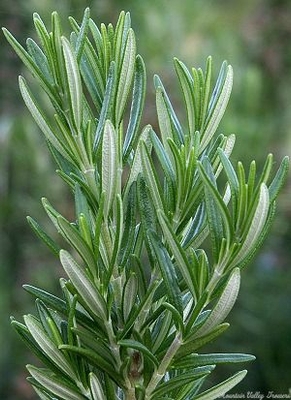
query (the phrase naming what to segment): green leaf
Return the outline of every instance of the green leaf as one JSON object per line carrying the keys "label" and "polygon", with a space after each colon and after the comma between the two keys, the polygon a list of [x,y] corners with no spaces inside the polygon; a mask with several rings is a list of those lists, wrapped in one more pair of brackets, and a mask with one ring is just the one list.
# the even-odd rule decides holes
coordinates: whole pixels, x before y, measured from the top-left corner
{"label": "green leaf", "polygon": [[98,318],[102,320],[106,320],[107,318],[106,304],[104,300],[96,286],[92,282],[84,271],[77,263],[67,251],[61,249],[60,254],[60,259],[63,267],[68,276],[72,283],[75,287],[79,295],[79,301],[83,301],[88,311],[94,314]]}
{"label": "green leaf", "polygon": [[205,195],[207,216],[213,245],[213,252],[217,263],[220,250],[222,239],[225,238],[227,242],[227,246],[230,246],[232,240],[234,235],[230,214],[215,184],[215,180],[209,160],[205,158],[203,163],[198,164],[200,175],[204,183],[204,191]]}
{"label": "green leaf", "polygon": [[62,217],[60,213],[54,209],[47,199],[46,198],[42,198],[42,204],[47,214],[54,225],[58,232],[59,233],[60,233],[60,229],[58,223],[58,218],[61,217]]}
{"label": "green leaf", "polygon": [[[76,47],[75,51],[77,60],[79,62],[81,58],[85,44],[87,36],[88,29],[90,16],[90,9],[91,8],[87,7],[84,12],[83,19],[80,28],[79,33],[77,38]],[[73,18],[69,17],[70,22],[73,24]]]}
{"label": "green leaf", "polygon": [[133,272],[132,272],[129,277],[126,283],[125,283],[122,295],[122,308],[124,320],[126,321],[130,315],[130,314],[133,309],[135,304],[136,304],[138,288],[138,281],[135,273]]}
{"label": "green leaf", "polygon": [[66,80],[65,63],[62,46],[62,30],[60,18],[58,13],[55,10],[51,15],[51,19],[52,33],[50,33],[50,47],[47,54],[50,55],[52,69],[54,72],[55,81],[59,88],[62,88],[61,94],[64,94],[64,90],[66,91],[65,87],[67,84]]}
{"label": "green leaf", "polygon": [[[173,219],[177,220],[177,223],[180,223],[180,220],[182,220],[184,209],[184,204],[186,199],[183,196],[183,192],[185,189],[185,173],[186,161],[184,157],[185,153],[185,148],[183,144],[180,148],[175,144],[173,140],[169,139],[168,144],[170,158],[172,162],[172,165],[175,165],[175,180],[176,188],[175,193],[176,197],[175,201],[176,205],[176,214]],[[195,191],[195,198],[197,192],[199,189],[197,186],[197,191]],[[188,222],[189,218],[187,221]]]}
{"label": "green leaf", "polygon": [[246,370],[243,370],[215,386],[194,397],[193,400],[213,400],[223,396],[230,390],[240,382],[246,376],[247,372]]}
{"label": "green leaf", "polygon": [[123,219],[123,206],[122,199],[120,194],[117,194],[115,200],[115,207],[113,211],[114,212],[115,228],[114,243],[112,251],[112,254],[110,262],[111,268],[111,272],[109,270],[109,276],[112,271],[113,271],[114,267],[116,264],[117,255],[118,255],[120,248],[122,239]]}
{"label": "green leaf", "polygon": [[122,62],[126,45],[127,38],[128,36],[128,32],[130,28],[131,22],[130,18],[130,14],[123,11],[119,14],[118,20],[116,24],[115,31],[113,37],[113,49],[114,57],[117,63],[119,69],[120,69]]}
{"label": "green leaf", "polygon": [[193,79],[186,66],[181,61],[174,57],[174,64],[175,68],[179,81],[182,91],[187,112],[188,126],[190,135],[193,134],[197,130],[195,116],[195,100],[193,88]]}
{"label": "green leaf", "polygon": [[256,167],[255,163],[251,163],[250,167],[249,172],[248,182],[246,183],[245,171],[242,163],[238,162],[237,167],[237,172],[239,184],[239,195],[237,198],[237,209],[235,225],[236,227],[236,232],[243,233],[242,228],[246,222],[250,213],[249,206],[250,208],[250,203],[254,197],[254,187],[255,183]]}
{"label": "green leaf", "polygon": [[207,112],[209,104],[209,97],[211,89],[212,68],[212,58],[210,55],[207,59],[206,68],[206,73],[205,80],[203,76],[202,75],[203,81],[203,97],[201,100],[201,130],[203,130],[207,114]]}
{"label": "green leaf", "polygon": [[65,313],[67,312],[66,302],[58,297],[42,289],[35,287],[31,285],[23,285],[23,287],[27,292],[31,294],[37,298],[40,298],[44,303],[48,305],[53,309],[60,312]]}
{"label": "green leaf", "polygon": [[118,127],[123,117],[124,111],[128,96],[132,83],[135,67],[136,53],[136,49],[135,36],[133,30],[129,28],[124,55],[120,72],[118,79],[118,84],[116,96],[116,112],[115,116],[116,124]]}
{"label": "green leaf", "polygon": [[158,137],[153,130],[152,132],[151,130],[151,135],[150,135],[152,143],[160,163],[163,169],[165,176],[172,182],[176,184],[176,179],[173,167],[171,161],[167,152],[160,141]]}
{"label": "green leaf", "polygon": [[81,213],[79,216],[78,221],[79,229],[81,237],[83,238],[85,242],[88,246],[91,251],[93,250],[92,235],[91,227],[90,224],[90,220],[87,219],[84,214]]}
{"label": "green leaf", "polygon": [[270,206],[268,216],[265,225],[262,230],[255,244],[251,250],[248,253],[241,263],[239,267],[243,268],[247,265],[257,252],[258,250],[262,245],[272,225],[272,223],[274,219],[276,208],[276,204],[274,201]]}
{"label": "green leaf", "polygon": [[188,290],[190,290],[193,297],[196,298],[197,294],[197,290],[195,286],[191,269],[187,259],[186,255],[179,242],[168,220],[160,210],[157,215],[158,215],[158,219],[162,229],[165,239],[168,244],[175,259],[176,265],[184,279]]}
{"label": "green leaf", "polygon": [[64,37],[61,38],[62,42],[63,50],[67,79],[68,89],[68,93],[70,100],[70,104],[72,115],[76,130],[75,134],[79,134],[81,126],[82,118],[82,103],[83,97],[82,90],[81,79],[76,57],[74,52],[69,41]]}
{"label": "green leaf", "polygon": [[[69,185],[72,186],[73,191],[76,184],[76,183],[80,185],[81,188],[84,192],[85,193],[88,200],[88,203],[94,212],[98,212],[100,199],[97,194],[99,191],[99,181],[97,185],[95,184],[97,183],[93,181],[91,185],[84,181],[84,178],[80,177],[80,176],[73,172],[71,173],[69,178],[63,175],[61,171],[57,171],[60,175],[65,181],[69,180]],[[91,174],[91,179],[92,177],[94,181],[94,178]],[[97,193],[96,187],[97,186],[98,190],[98,192]],[[92,186],[94,187],[89,187]]]}
{"label": "green leaf", "polygon": [[204,250],[200,249],[196,250],[196,252],[192,246],[188,259],[189,264],[190,263],[191,267],[194,271],[195,281],[195,285],[197,286],[199,295],[197,296],[200,300],[202,295],[205,291],[208,283],[210,279],[209,274],[210,276],[210,268],[208,259],[206,254]]}
{"label": "green leaf", "polygon": [[269,200],[271,204],[274,200],[275,200],[278,195],[279,192],[287,179],[289,167],[289,157],[285,156],[287,157],[284,157],[276,174],[274,178],[269,187]]}
{"label": "green leaf", "polygon": [[104,202],[105,196],[104,191],[101,195],[98,211],[96,217],[95,226],[94,239],[93,246],[95,257],[97,258],[98,254],[99,256],[100,246],[99,248],[101,237],[101,231],[103,218],[104,210]]}
{"label": "green leaf", "polygon": [[[239,290],[240,284],[240,272],[239,268],[235,268],[232,272],[220,297],[210,314],[201,327],[197,331],[193,337],[198,337],[203,336],[209,333],[217,326],[223,322],[231,310],[237,298]],[[215,271],[213,275],[215,277]]]}
{"label": "green leaf", "polygon": [[[154,75],[154,82],[157,93],[156,92],[157,98],[157,108],[158,118],[161,117],[161,125],[160,125],[164,146],[166,143],[168,138],[172,138],[176,144],[180,144],[184,142],[183,131],[180,123],[172,105],[164,87],[161,80],[158,75]],[[167,127],[165,131],[165,135],[163,135],[162,128],[164,126],[164,122]],[[168,116],[169,120],[167,120],[166,113]],[[172,128],[167,124],[170,123],[171,127]],[[164,115],[165,119],[162,119]]]}
{"label": "green leaf", "polygon": [[143,60],[141,56],[137,55],[135,63],[136,63],[135,68],[134,81],[132,99],[130,114],[128,125],[124,140],[123,147],[123,153],[124,161],[126,162],[131,151],[133,145],[137,138],[137,134],[140,126],[144,104],[146,88],[146,74],[145,65]]}
{"label": "green leaf", "polygon": [[151,197],[156,210],[164,210],[164,206],[162,198],[162,190],[159,182],[157,173],[151,158],[149,152],[145,143],[141,145],[141,156],[143,171],[146,181],[148,185]]}
{"label": "green leaf", "polygon": [[61,155],[69,161],[74,164],[74,156],[65,148],[54,134],[54,130],[39,107],[35,99],[29,89],[24,78],[20,76],[19,79],[19,85],[22,96],[25,103],[27,107],[31,113],[35,121],[45,136],[57,150]]}
{"label": "green leaf", "polygon": [[176,362],[174,364],[173,368],[182,369],[187,369],[195,367],[210,365],[234,363],[249,362],[255,360],[255,356],[249,354],[235,353],[212,353],[208,354],[192,354],[180,359]]}
{"label": "green leaf", "polygon": [[99,115],[103,102],[105,87],[104,77],[100,60],[97,55],[93,47],[88,38],[87,37],[84,47],[80,63],[80,69],[84,83],[89,93],[93,103]]}
{"label": "green leaf", "polygon": [[207,290],[204,290],[199,297],[199,298],[194,307],[192,306],[186,319],[187,323],[186,326],[186,333],[192,332],[193,325],[196,327],[193,329],[196,329],[198,319],[200,318],[203,313],[204,308],[205,308],[208,303],[208,296],[209,294]]}
{"label": "green leaf", "polygon": [[149,124],[143,130],[139,138],[136,150],[134,154],[134,158],[131,167],[128,179],[125,187],[124,194],[124,198],[126,198],[129,190],[133,182],[137,181],[139,175],[142,171],[142,169],[141,148],[145,145],[149,150],[149,152],[151,148],[150,135],[152,128]]}
{"label": "green leaf", "polygon": [[271,153],[267,156],[261,175],[260,173],[259,180],[258,184],[260,187],[261,183],[265,183],[267,186],[268,181],[269,181],[272,169],[273,168],[274,158],[272,153]]}
{"label": "green leaf", "polygon": [[48,94],[53,98],[55,94],[52,90],[50,84],[42,72],[38,67],[31,56],[28,53],[19,43],[6,28],[2,28],[5,36],[8,41],[22,61],[26,66],[31,73],[38,79],[41,85]]}
{"label": "green leaf", "polygon": [[91,392],[94,399],[102,400],[106,400],[106,398],[103,391],[102,386],[99,380],[96,375],[92,372],[90,372],[89,375],[89,379]]}
{"label": "green leaf", "polygon": [[61,345],[63,346],[59,346],[60,350],[65,350],[79,355],[89,360],[90,364],[109,375],[113,381],[117,383],[119,386],[123,387],[123,382],[120,375],[117,372],[113,366],[101,356],[97,353],[91,350],[75,346],[65,345]]}
{"label": "green leaf", "polygon": [[75,295],[71,299],[68,295],[67,298],[67,302],[69,310],[69,311],[67,319],[67,330],[65,336],[66,339],[65,342],[71,345],[75,344],[75,339],[73,335],[73,330],[76,324],[77,324],[76,311],[76,306],[78,301],[78,297],[79,296]]}
{"label": "green leaf", "polygon": [[164,97],[163,89],[159,86],[156,90],[156,105],[159,124],[162,139],[164,146],[167,146],[167,139],[170,138],[174,140],[172,129],[172,125],[170,117],[167,109],[166,104]]}
{"label": "green leaf", "polygon": [[179,312],[180,311],[171,304],[166,302],[164,302],[163,305],[163,307],[170,311],[171,313],[176,326],[176,329],[182,331],[180,332],[184,332],[184,330],[183,315]]}
{"label": "green leaf", "polygon": [[73,378],[76,376],[71,366],[63,354],[59,350],[55,343],[49,338],[41,326],[41,325],[36,319],[36,318],[31,315],[25,315],[24,318],[25,323],[29,331],[36,342],[49,359],[59,368],[69,376]]}
{"label": "green leaf", "polygon": [[238,197],[239,187],[239,183],[238,178],[234,169],[229,159],[225,153],[222,149],[218,149],[218,153],[220,157],[224,170],[228,179],[228,182],[230,186],[231,192],[231,197],[233,208],[233,215],[235,219],[237,217]]}
{"label": "green leaf", "polygon": [[204,130],[202,137],[201,144],[201,151],[203,151],[210,141],[215,133],[217,128],[226,109],[230,96],[232,90],[233,80],[233,70],[231,66],[223,62],[221,69],[220,74],[218,78],[217,83],[213,91],[212,97],[211,97],[207,114],[206,124]]}
{"label": "green leaf", "polygon": [[[68,304],[62,299],[42,289],[35,287],[31,285],[23,285],[23,288],[29,293],[35,297],[40,299],[50,308],[54,310],[59,312],[64,315],[67,316],[69,312]],[[96,323],[81,311],[79,310],[75,310],[75,316],[79,323],[83,326],[94,327]]]}
{"label": "green leaf", "polygon": [[27,369],[34,379],[39,383],[47,390],[55,395],[56,395],[65,400],[84,400],[84,396],[80,393],[76,385],[69,385],[65,384],[63,379],[61,379],[54,375],[49,371],[43,369],[37,368],[31,365],[27,365]]}
{"label": "green leaf", "polygon": [[204,126],[204,121],[202,121],[202,116],[201,112],[203,108],[203,102],[204,84],[204,80],[203,73],[201,68],[195,69],[197,68],[192,68],[193,84],[193,91],[195,100],[193,106],[195,112],[196,126],[196,130],[202,131],[201,130],[203,124]]}
{"label": "green leaf", "polygon": [[118,256],[118,264],[123,267],[129,260],[130,255],[134,253],[136,242],[137,229],[136,220],[137,198],[137,193],[136,184],[132,184],[130,188],[127,198],[127,203],[125,215],[124,230],[123,228],[122,239],[120,244],[120,248]]}
{"label": "green leaf", "polygon": [[208,367],[206,368],[197,368],[189,372],[185,372],[174,377],[165,382],[160,384],[153,392],[153,396],[157,396],[154,398],[161,398],[159,397],[168,394],[166,393],[171,393],[171,391],[179,389],[182,386],[184,386],[195,381],[196,380],[200,379],[205,376],[210,374],[213,368]]}
{"label": "green leaf", "polygon": [[[33,15],[33,21],[35,28],[35,29],[45,53],[48,55],[50,52],[51,48],[51,44],[50,35],[43,21],[38,13],[34,12]],[[51,69],[51,65],[50,63],[50,67]]]}
{"label": "green leaf", "polygon": [[27,45],[28,51],[32,58],[33,58],[34,62],[37,66],[41,72],[42,74],[51,85],[53,85],[53,78],[51,74],[50,69],[46,55],[44,54],[42,50],[35,42],[35,41],[30,38],[28,38],[26,44],[27,42]]}
{"label": "green leaf", "polygon": [[149,245],[149,241],[147,236],[147,232],[152,230],[157,233],[159,230],[157,222],[156,214],[153,202],[151,201],[150,196],[149,190],[144,179],[140,174],[137,184],[138,209],[140,214],[141,222],[141,227],[143,234],[144,239],[148,249],[149,256],[151,256],[151,253]]}
{"label": "green leaf", "polygon": [[153,232],[149,232],[148,234],[150,238],[150,244],[153,250],[157,259],[160,271],[166,288],[167,294],[168,299],[170,304],[173,305],[181,316],[183,311],[182,304],[182,297],[175,268],[169,255],[166,249],[162,243],[157,235]]}
{"label": "green leaf", "polygon": [[96,153],[101,136],[101,134],[104,130],[105,125],[107,120],[113,118],[112,110],[114,103],[115,96],[116,74],[116,66],[114,62],[111,62],[106,83],[106,87],[104,97],[102,101],[102,106],[95,135],[94,142],[94,150]]}
{"label": "green leaf", "polygon": [[12,326],[25,344],[36,356],[37,358],[53,371],[59,372],[58,365],[57,367],[46,354],[40,346],[35,341],[28,329],[25,325],[17,321],[12,317],[11,318],[11,324]]}
{"label": "green leaf", "polygon": [[58,225],[63,235],[68,242],[72,245],[82,258],[86,265],[90,270],[93,276],[96,274],[96,265],[97,263],[92,252],[90,248],[80,234],[77,229],[64,218],[60,215],[57,219]]}
{"label": "green leaf", "polygon": [[[97,54],[99,55],[100,62],[100,66],[102,66],[102,69],[105,69],[105,62],[104,57],[105,47],[103,41],[102,35],[99,29],[95,23],[91,18],[89,21],[89,26],[94,42],[94,44],[97,50]],[[107,72],[109,71],[104,71]]]}
{"label": "green leaf", "polygon": [[135,332],[139,332],[143,329],[142,327],[150,312],[151,312],[151,308],[154,300],[153,299],[157,288],[160,284],[160,280],[156,279],[148,285],[147,290],[145,294],[142,298],[136,309],[132,312],[130,317],[124,326],[123,331],[119,332],[118,337],[119,339],[123,339],[134,326]]}
{"label": "green leaf", "polygon": [[83,191],[78,183],[76,183],[75,186],[74,190],[75,194],[74,198],[75,202],[75,213],[77,218],[81,215],[83,215],[87,221],[90,221],[90,214],[89,209],[88,200]]}
{"label": "green leaf", "polygon": [[114,399],[116,395],[116,387],[114,381],[109,378],[111,377],[105,374],[104,376],[104,380],[105,384],[104,383],[106,394],[106,400],[109,399]]}
{"label": "green leaf", "polygon": [[55,255],[58,255],[61,248],[60,247],[41,227],[34,219],[28,216],[27,219],[28,222],[30,226],[38,237],[42,240]]}
{"label": "green leaf", "polygon": [[227,323],[223,323],[219,325],[212,329],[212,331],[205,335],[200,337],[196,337],[196,333],[193,334],[193,339],[189,338],[189,342],[188,340],[181,346],[176,355],[176,359],[179,359],[193,353],[194,352],[199,348],[211,342],[216,338],[222,334],[227,328],[228,330],[229,324]]}
{"label": "green leaf", "polygon": [[[95,353],[110,365],[115,366],[115,358],[113,353],[112,355],[112,350],[108,344],[105,340],[104,333],[102,332],[95,326],[88,329],[85,329],[76,327],[72,327],[72,332],[79,340],[79,344],[80,342],[85,349],[91,350]],[[74,342],[73,346],[76,344]]]}
{"label": "green leaf", "polygon": [[[155,313],[150,315],[150,320],[156,320],[155,325],[153,330],[152,331],[152,341],[153,339],[152,350],[155,355],[158,352],[162,352],[164,347],[168,347],[166,346],[168,345],[165,346],[166,340],[168,336],[170,328],[171,328],[173,319],[173,314],[167,308],[162,314],[159,309],[154,312]],[[155,314],[159,310],[159,314],[157,319]],[[146,321],[149,325],[151,322]]]}
{"label": "green leaf", "polygon": [[117,181],[119,173],[118,168],[118,153],[117,134],[111,122],[108,119],[105,124],[103,136],[102,151],[102,190],[105,194],[104,205],[104,217],[107,218],[111,209],[114,198],[115,198],[117,186]]}
{"label": "green leaf", "polygon": [[257,206],[254,213],[252,217],[251,223],[247,233],[244,233],[244,238],[241,246],[237,254],[231,262],[231,265],[236,266],[243,262],[253,250],[260,239],[260,236],[266,224],[270,208],[269,193],[267,186],[263,182],[260,188],[258,201]]}
{"label": "green leaf", "polygon": [[[56,345],[57,346],[63,342],[60,332],[59,328],[55,322],[57,314],[56,313],[52,313],[47,307],[40,299],[36,299],[36,306],[41,324],[43,328],[48,335],[49,337]],[[58,320],[58,325],[60,325],[59,322]]]}
{"label": "green leaf", "polygon": [[48,148],[60,169],[68,176],[72,173],[76,173],[77,169],[80,164],[80,158],[78,154],[75,154],[76,150],[76,145],[67,124],[60,115],[56,114],[54,116],[56,124],[56,127],[54,127],[54,133],[57,137],[60,143],[62,143],[64,147],[69,154],[74,163],[71,162],[62,156],[54,145],[48,140],[46,140]]}
{"label": "green leaf", "polygon": [[38,399],[45,400],[54,400],[54,398],[50,395],[49,395],[45,392],[41,390],[34,385],[33,384],[32,382],[33,388],[38,396],[40,398]]}

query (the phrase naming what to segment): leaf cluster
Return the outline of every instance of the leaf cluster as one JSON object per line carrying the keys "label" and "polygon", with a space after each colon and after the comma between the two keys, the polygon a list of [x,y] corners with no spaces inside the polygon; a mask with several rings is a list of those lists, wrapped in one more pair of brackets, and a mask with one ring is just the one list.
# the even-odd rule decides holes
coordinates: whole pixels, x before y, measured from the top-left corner
{"label": "leaf cluster", "polygon": [[45,368],[27,367],[32,385],[41,399],[88,400],[116,399],[161,400],[214,399],[223,395],[240,381],[247,372],[243,370],[205,391],[201,391],[202,384],[218,364],[251,361],[253,356],[242,354],[205,354],[196,352],[224,332],[229,326],[225,321],[236,300],[240,284],[240,272],[253,256],[266,236],[274,215],[275,201],[287,175],[288,159],[284,158],[276,174],[272,175],[273,157],[268,155],[263,171],[258,175],[254,161],[247,170],[240,162],[235,166],[229,161],[236,136],[217,135],[217,130],[230,96],[233,80],[233,68],[224,61],[214,87],[212,75],[212,58],[208,58],[205,70],[193,68],[189,70],[181,60],[174,59],[174,66],[185,106],[185,117],[177,115],[161,79],[155,75],[156,106],[159,132],[155,132],[150,125],[142,126],[146,81],[145,63],[137,51],[129,14],[122,12],[116,24],[98,27],[90,17],[90,10],[86,9],[81,23],[70,17],[72,32],[69,38],[64,37],[58,14],[53,12],[50,33],[38,14],[33,16],[38,43],[29,37],[26,50],[5,28],[3,33],[49,100],[38,99],[25,78],[19,77],[20,90],[25,103],[45,137],[49,148],[58,165],[58,173],[71,189],[75,199],[75,220],[70,221],[58,212],[47,199],[43,199],[43,206],[48,216],[70,249],[63,249],[29,216],[28,221],[34,231],[60,260],[66,276],[60,280],[62,296],[58,297],[34,286],[25,285],[25,289],[36,298],[36,316],[25,315],[23,324],[12,318],[12,324],[24,341],[43,363]]}

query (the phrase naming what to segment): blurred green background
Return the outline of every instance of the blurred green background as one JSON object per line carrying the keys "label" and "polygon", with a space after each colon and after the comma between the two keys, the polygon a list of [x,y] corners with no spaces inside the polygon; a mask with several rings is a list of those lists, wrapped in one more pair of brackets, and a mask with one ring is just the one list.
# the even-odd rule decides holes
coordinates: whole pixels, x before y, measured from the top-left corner
{"label": "blurred green background", "polygon": [[[172,59],[175,55],[189,66],[204,66],[206,58],[210,53],[213,57],[216,73],[225,58],[234,66],[235,84],[230,104],[219,131],[226,134],[235,133],[238,139],[232,160],[248,163],[255,158],[260,168],[268,152],[273,152],[278,163],[282,155],[291,155],[291,0],[246,0],[242,1],[220,0],[94,0],[11,0],[0,4],[0,23],[6,27],[23,43],[28,36],[34,36],[31,14],[36,11],[49,24],[51,11],[57,10],[65,22],[69,14],[80,20],[85,7],[89,5],[96,23],[115,22],[121,9],[130,11],[139,49],[146,62],[148,70],[148,100],[145,119],[154,125],[156,121],[152,77],[154,73],[159,73],[178,110],[183,105],[174,76]],[[60,211],[69,209],[70,195],[55,174],[55,167],[49,156],[43,140],[23,105],[17,86],[17,76],[23,72],[23,67],[1,34],[0,42],[0,272],[0,398],[4,400],[36,399],[26,381],[24,364],[35,361],[10,328],[8,317],[12,314],[18,318],[24,313],[33,312],[33,300],[20,288],[23,283],[33,283],[48,290],[57,291],[58,279],[61,275],[57,261],[35,237],[26,223],[25,215],[31,215],[51,230],[40,204],[40,198],[45,195]],[[244,381],[235,389],[235,393],[260,392],[288,393],[291,383],[291,224],[290,179],[279,199],[277,217],[267,242],[248,270],[244,271],[242,287],[238,301],[229,318],[231,326],[228,332],[210,348],[214,351],[250,352],[257,356],[256,362],[248,365],[249,373]],[[217,369],[211,380],[212,385],[217,380],[229,375],[234,367]]]}

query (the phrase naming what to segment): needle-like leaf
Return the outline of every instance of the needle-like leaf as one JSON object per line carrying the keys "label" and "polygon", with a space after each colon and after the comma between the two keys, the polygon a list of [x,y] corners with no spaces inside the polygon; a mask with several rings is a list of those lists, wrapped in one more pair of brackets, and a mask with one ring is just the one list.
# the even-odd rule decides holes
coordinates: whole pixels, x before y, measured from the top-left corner
{"label": "needle-like leaf", "polygon": [[243,240],[240,250],[232,261],[232,265],[236,266],[243,262],[243,260],[255,249],[256,245],[260,238],[263,229],[266,223],[269,211],[270,210],[269,193],[267,186],[262,182],[260,189],[258,201],[256,209],[254,214],[249,228]]}
{"label": "needle-like leaf", "polygon": [[182,314],[182,299],[176,272],[174,266],[168,253],[166,249],[160,241],[154,232],[149,232],[150,240],[151,247],[152,247],[156,256],[163,280],[165,284],[167,295],[169,299],[169,303],[174,306],[180,315]]}
{"label": "needle-like leaf", "polygon": [[86,306],[88,311],[93,313],[96,317],[102,320],[107,320],[106,304],[97,287],[94,285],[85,272],[77,263],[67,251],[61,249],[60,254],[60,259],[63,267],[66,272],[72,283],[75,287],[80,297],[80,299],[84,301],[84,305]]}
{"label": "needle-like leaf", "polygon": [[22,96],[25,103],[32,115],[37,124],[45,136],[62,156],[70,162],[74,163],[73,157],[70,151],[63,146],[60,142],[56,135],[54,134],[54,130],[51,125],[47,120],[41,109],[38,104],[38,103],[32,94],[24,78],[20,76],[19,79],[19,85]]}
{"label": "needle-like leaf", "polygon": [[158,215],[159,221],[166,241],[171,249],[171,252],[175,259],[177,268],[180,272],[183,277],[188,289],[191,291],[193,297],[196,298],[196,290],[190,264],[188,263],[186,255],[180,244],[177,239],[166,217],[159,210]]}
{"label": "needle-like leaf", "polygon": [[119,77],[119,81],[117,89],[116,100],[116,115],[115,117],[116,121],[116,125],[119,126],[123,115],[129,92],[131,87],[134,74],[136,55],[136,47],[135,38],[132,28],[128,32],[127,41]]}
{"label": "needle-like leaf", "polygon": [[82,94],[82,90],[81,79],[76,57],[76,56],[69,41],[64,37],[62,37],[62,43],[65,63],[68,86],[68,90],[67,93],[70,98],[70,103],[72,114],[73,120],[75,124],[76,134],[78,135],[80,131],[82,119],[82,100],[83,102]]}
{"label": "needle-like leaf", "polygon": [[248,371],[244,370],[242,371],[241,371],[229,378],[217,385],[200,394],[197,396],[195,396],[195,400],[213,400],[223,396],[230,390],[235,386],[246,376],[247,372]]}
{"label": "needle-like leaf", "polygon": [[162,191],[161,187],[156,170],[151,159],[150,154],[147,148],[145,143],[141,143],[141,158],[144,176],[145,176],[147,183],[150,189],[150,193],[155,207],[158,210],[164,210],[164,206],[162,196]]}
{"label": "needle-like leaf", "polygon": [[240,272],[238,268],[233,270],[233,271],[218,301],[214,307],[210,314],[202,326],[198,330],[195,334],[195,337],[203,336],[209,333],[215,327],[222,323],[225,319],[231,310],[237,298],[240,285]]}
{"label": "needle-like leaf", "polygon": [[76,385],[72,385],[65,384],[63,380],[57,377],[52,375],[49,371],[46,371],[42,369],[37,368],[31,365],[28,365],[27,368],[32,377],[47,390],[51,393],[65,400],[84,400],[83,395],[79,391]]}
{"label": "needle-like leaf", "polygon": [[233,68],[229,65],[223,64],[221,71],[221,82],[219,82],[218,86],[214,88],[211,100],[210,101],[206,123],[205,130],[201,142],[201,151],[206,147],[214,135],[217,128],[226,109],[230,96],[232,90],[233,80]]}
{"label": "needle-like leaf", "polygon": [[134,77],[134,82],[130,114],[130,118],[128,123],[127,132],[126,131],[123,147],[123,151],[124,161],[126,161],[129,155],[134,142],[136,141],[142,115],[145,97],[146,75],[145,64],[142,58],[138,55],[136,58],[136,63]]}
{"label": "needle-like leaf", "polygon": [[93,275],[96,271],[96,261],[93,254],[91,250],[80,234],[76,228],[69,223],[66,219],[62,217],[58,217],[58,224],[61,231],[64,236],[69,243],[75,248],[86,264],[86,265],[91,271]]}
{"label": "needle-like leaf", "polygon": [[108,119],[105,123],[102,146],[102,190],[105,194],[104,212],[105,217],[107,217],[110,211],[114,199],[116,194],[117,182],[119,172],[118,169],[118,155],[117,134],[111,122]]}
{"label": "needle-like leaf", "polygon": [[67,375],[73,378],[75,375],[74,371],[65,357],[60,351],[56,345],[48,336],[45,332],[41,325],[36,319],[36,318],[31,315],[25,315],[24,318],[25,323],[29,331],[36,342],[41,347],[43,351],[51,361]]}
{"label": "needle-like leaf", "polygon": [[102,400],[106,400],[106,398],[103,391],[102,386],[99,380],[96,375],[92,371],[89,375],[90,383],[90,388],[94,399]]}

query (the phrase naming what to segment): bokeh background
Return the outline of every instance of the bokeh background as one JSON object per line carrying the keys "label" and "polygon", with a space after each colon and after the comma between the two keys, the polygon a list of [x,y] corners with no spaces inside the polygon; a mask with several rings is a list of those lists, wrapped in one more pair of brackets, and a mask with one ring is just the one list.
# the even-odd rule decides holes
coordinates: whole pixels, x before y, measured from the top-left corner
{"label": "bokeh background", "polygon": [[[222,61],[226,59],[234,66],[235,84],[230,104],[219,130],[225,134],[236,133],[237,145],[232,158],[234,162],[241,160],[246,164],[255,158],[260,169],[268,152],[274,153],[277,165],[283,155],[291,154],[291,0],[182,0],[24,0],[9,0],[0,2],[0,24],[13,32],[20,42],[24,43],[26,38],[33,35],[32,12],[38,12],[49,25],[51,12],[57,9],[68,29],[67,16],[72,15],[80,21],[85,7],[90,5],[92,16],[98,23],[115,22],[121,9],[130,11],[139,49],[147,64],[148,78],[148,100],[146,112],[147,121],[156,125],[152,78],[154,73],[159,73],[178,110],[183,105],[174,76],[172,59],[175,55],[189,66],[203,66],[209,53],[213,56],[216,74]],[[22,314],[33,312],[33,300],[21,289],[21,285],[28,282],[55,292],[61,275],[57,261],[30,231],[25,218],[29,214],[51,230],[40,204],[40,197],[45,196],[60,210],[70,208],[71,197],[55,173],[55,166],[49,156],[43,140],[22,102],[18,89],[17,76],[23,72],[23,67],[1,34],[0,39],[0,333],[0,400],[33,400],[35,396],[26,381],[25,364],[34,361],[32,356],[24,347],[10,327],[9,320],[10,314],[20,318]],[[235,393],[260,392],[288,393],[291,382],[291,184],[290,178],[278,201],[278,213],[269,238],[252,264],[244,271],[242,287],[238,301],[228,320],[231,324],[229,331],[208,350],[219,351],[249,352],[257,356],[256,362],[248,365],[249,373],[243,382],[235,389]],[[232,367],[218,369],[211,383],[228,375],[236,369]]]}

